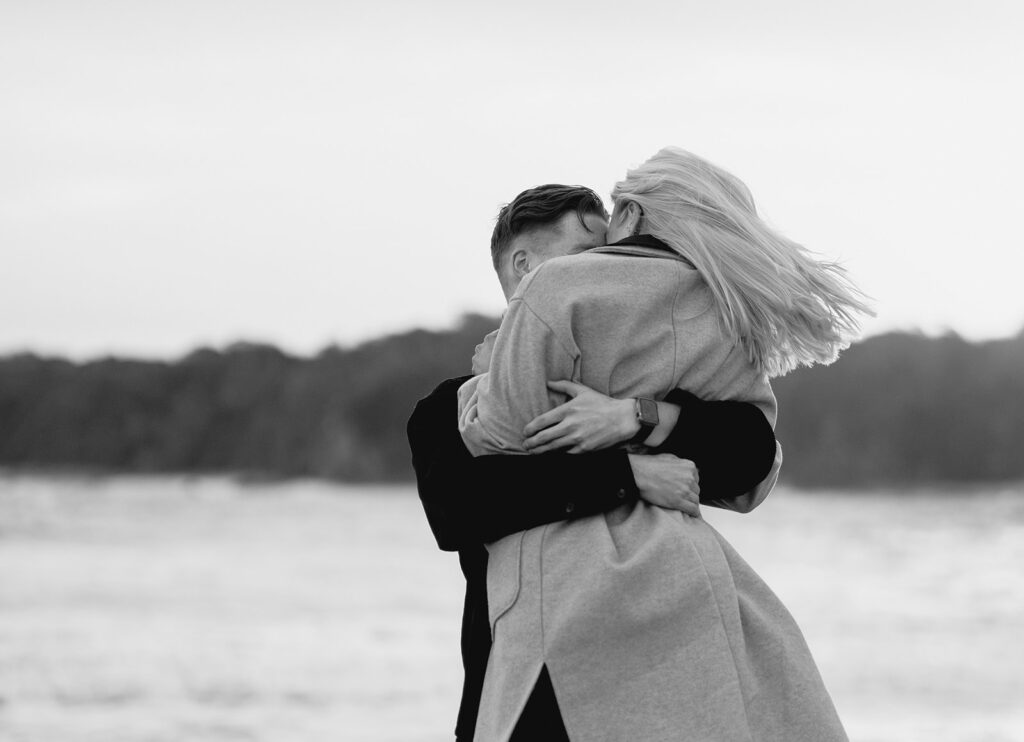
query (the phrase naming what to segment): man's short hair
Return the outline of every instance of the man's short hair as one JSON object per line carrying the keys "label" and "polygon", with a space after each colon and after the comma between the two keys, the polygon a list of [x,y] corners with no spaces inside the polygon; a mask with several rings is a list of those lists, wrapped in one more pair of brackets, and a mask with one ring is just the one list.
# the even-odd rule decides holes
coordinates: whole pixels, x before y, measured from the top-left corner
{"label": "man's short hair", "polygon": [[499,270],[502,256],[515,237],[532,229],[554,224],[566,213],[575,212],[581,224],[589,230],[583,218],[588,214],[596,214],[607,220],[608,214],[600,197],[591,189],[581,186],[571,186],[556,184],[546,184],[523,191],[511,202],[500,209],[491,238],[491,253],[495,270]]}

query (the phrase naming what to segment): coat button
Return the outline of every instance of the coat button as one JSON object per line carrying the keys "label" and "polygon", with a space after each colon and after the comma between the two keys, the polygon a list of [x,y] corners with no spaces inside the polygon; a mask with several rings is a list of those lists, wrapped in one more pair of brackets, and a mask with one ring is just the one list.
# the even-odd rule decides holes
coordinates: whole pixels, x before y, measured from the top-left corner
{"label": "coat button", "polygon": [[565,507],[565,512],[570,515],[573,511],[575,506],[573,502],[568,502]]}
{"label": "coat button", "polygon": [[625,499],[627,495],[627,493],[625,489],[624,488],[620,488],[617,493],[617,497],[620,499]]}

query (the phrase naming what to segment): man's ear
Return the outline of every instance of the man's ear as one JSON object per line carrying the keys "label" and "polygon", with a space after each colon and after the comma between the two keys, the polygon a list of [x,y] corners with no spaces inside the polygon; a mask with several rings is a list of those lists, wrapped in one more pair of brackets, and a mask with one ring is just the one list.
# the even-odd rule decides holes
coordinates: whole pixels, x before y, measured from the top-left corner
{"label": "man's ear", "polygon": [[529,257],[528,253],[522,249],[515,249],[510,256],[510,264],[513,275],[517,281],[525,276],[531,269]]}

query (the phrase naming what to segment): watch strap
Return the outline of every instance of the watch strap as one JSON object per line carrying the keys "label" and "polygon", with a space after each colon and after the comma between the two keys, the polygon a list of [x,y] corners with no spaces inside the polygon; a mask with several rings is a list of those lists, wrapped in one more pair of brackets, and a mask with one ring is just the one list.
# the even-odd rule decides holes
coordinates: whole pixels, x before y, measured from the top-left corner
{"label": "watch strap", "polygon": [[636,398],[636,414],[640,427],[637,433],[629,442],[631,444],[641,444],[649,437],[660,421],[657,404],[654,400],[647,398]]}

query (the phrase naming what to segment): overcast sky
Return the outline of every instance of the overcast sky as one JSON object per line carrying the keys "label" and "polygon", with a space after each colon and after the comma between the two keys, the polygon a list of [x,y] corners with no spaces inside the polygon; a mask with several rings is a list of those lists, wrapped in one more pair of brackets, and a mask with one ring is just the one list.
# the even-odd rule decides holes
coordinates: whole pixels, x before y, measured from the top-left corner
{"label": "overcast sky", "polygon": [[682,146],[730,169],[750,186],[763,216],[788,235],[828,258],[840,258],[878,305],[869,334],[895,328],[951,329],[973,338],[1004,336],[1024,328],[1024,245],[1020,223],[1024,193],[1024,4],[1017,2],[684,2],[252,2],[189,1],[61,2],[5,0],[0,12],[0,353],[26,349],[84,357],[108,353],[174,357],[200,344],[222,345],[237,339],[268,341],[302,354],[414,326],[445,327],[464,311],[500,312],[504,301],[490,265],[488,241],[496,209],[523,189],[544,182],[582,183],[607,196],[614,182],[665,144]]}

